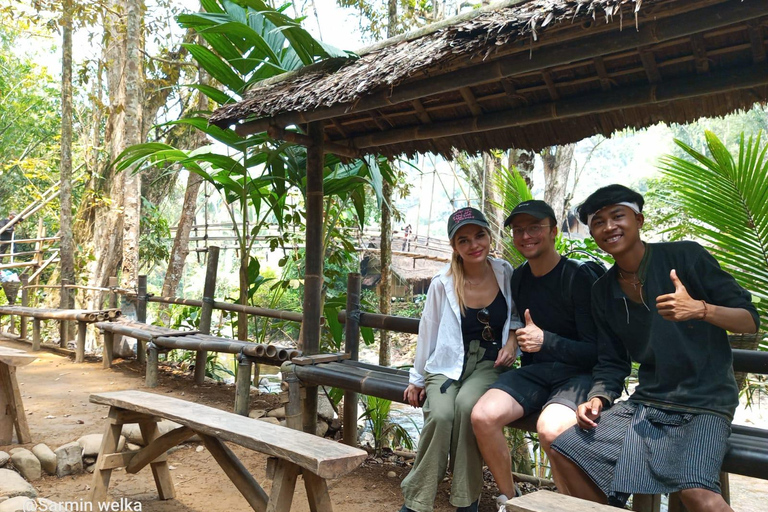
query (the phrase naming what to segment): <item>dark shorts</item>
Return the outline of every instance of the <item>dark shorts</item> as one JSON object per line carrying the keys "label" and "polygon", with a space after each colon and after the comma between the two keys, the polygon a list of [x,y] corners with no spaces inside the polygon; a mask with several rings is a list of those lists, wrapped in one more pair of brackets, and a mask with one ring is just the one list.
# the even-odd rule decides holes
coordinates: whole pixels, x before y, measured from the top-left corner
{"label": "dark shorts", "polygon": [[535,363],[502,373],[490,389],[499,389],[511,395],[523,408],[526,415],[539,412],[552,402],[564,405],[575,411],[580,404],[586,401],[592,382],[592,374],[572,366],[556,362],[546,363]]}
{"label": "dark shorts", "polygon": [[576,463],[608,497],[610,505],[624,505],[631,494],[663,494],[690,488],[702,488],[719,493],[719,474],[731,429],[728,421],[717,415],[673,412],[629,401],[618,403],[602,413],[595,429],[585,430],[576,426],[562,433],[552,444],[552,448]]}

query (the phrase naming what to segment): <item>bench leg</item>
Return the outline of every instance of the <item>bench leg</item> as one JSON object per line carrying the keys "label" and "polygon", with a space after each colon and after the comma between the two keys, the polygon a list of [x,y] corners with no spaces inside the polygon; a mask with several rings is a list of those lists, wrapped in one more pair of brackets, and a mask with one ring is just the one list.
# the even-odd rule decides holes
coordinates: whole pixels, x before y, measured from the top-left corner
{"label": "bench leg", "polygon": [[31,437],[16,376],[16,368],[0,362],[0,445],[7,444],[11,444],[14,427],[17,435],[17,440],[20,444],[31,443]]}
{"label": "bench leg", "polygon": [[282,459],[278,462],[273,482],[269,502],[267,508],[267,512],[290,512],[294,492],[297,478],[302,469],[299,466]]}
{"label": "bench leg", "polygon": [[32,351],[39,351],[41,346],[41,320],[37,318],[33,318],[33,336]]}
{"label": "bench leg", "polygon": [[78,321],[77,326],[77,334],[76,349],[75,362],[80,363],[84,362],[85,350],[86,333],[87,323],[82,321]]}
{"label": "bench leg", "polygon": [[236,381],[236,391],[234,409],[235,413],[243,416],[247,416],[249,412],[252,363],[245,355],[238,357],[238,371]]}
{"label": "bench leg", "polygon": [[145,385],[150,388],[155,388],[158,384],[158,370],[159,358],[157,346],[152,342],[148,342],[146,346],[147,357],[146,366]]}
{"label": "bench leg", "polygon": [[332,506],[327,485],[326,480],[305,469],[302,472],[310,508],[310,512],[332,512]]}
{"label": "bench leg", "polygon": [[[163,500],[171,499],[175,497],[175,492],[167,461],[153,462],[150,464],[158,492],[159,498]],[[156,421],[142,421],[139,425],[146,447],[160,436]]]}
{"label": "bench leg", "polygon": [[90,496],[90,500],[94,507],[94,510],[98,510],[98,503],[106,502],[110,478],[111,478],[112,469],[100,469],[104,462],[105,457],[116,452],[122,429],[122,421],[119,420],[119,409],[111,406],[109,414],[110,422],[103,437],[93,477],[93,482]]}
{"label": "bench leg", "polygon": [[244,467],[242,463],[226,445],[217,438],[199,433],[206,447],[225,473],[235,485],[254,510],[258,512],[265,512],[268,508],[268,496],[248,470]]}
{"label": "bench leg", "polygon": [[114,335],[112,332],[104,331],[103,334],[103,350],[102,354],[103,362],[103,368],[111,368],[114,357]]}

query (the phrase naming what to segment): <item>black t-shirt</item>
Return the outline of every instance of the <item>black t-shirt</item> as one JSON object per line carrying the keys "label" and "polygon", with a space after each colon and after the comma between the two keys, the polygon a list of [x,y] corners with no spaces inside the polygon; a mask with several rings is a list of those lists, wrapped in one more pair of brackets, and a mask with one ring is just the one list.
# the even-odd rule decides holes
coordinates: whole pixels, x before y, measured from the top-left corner
{"label": "black t-shirt", "polygon": [[485,308],[489,313],[489,324],[493,332],[494,337],[493,341],[487,341],[483,339],[482,332],[486,325],[477,319],[477,314],[482,308],[475,308],[465,307],[465,314],[462,318],[461,324],[463,341],[466,350],[472,340],[479,340],[481,347],[485,348],[485,353],[482,360],[495,360],[502,345],[502,331],[506,322],[508,312],[506,300],[500,289],[493,302]]}
{"label": "black t-shirt", "polygon": [[557,265],[548,273],[539,277],[533,275],[529,265],[524,265],[514,271],[523,273],[518,289],[513,291],[513,299],[523,320],[526,309],[530,310],[531,320],[544,331],[544,344],[539,352],[531,353],[522,352],[521,365],[548,362],[559,362],[588,370],[597,362],[596,329],[591,312],[591,288],[595,279],[589,271],[582,266],[576,272],[572,286],[570,286],[572,297],[567,297],[565,291],[570,284],[563,281],[571,275],[563,270],[567,260],[563,256]]}

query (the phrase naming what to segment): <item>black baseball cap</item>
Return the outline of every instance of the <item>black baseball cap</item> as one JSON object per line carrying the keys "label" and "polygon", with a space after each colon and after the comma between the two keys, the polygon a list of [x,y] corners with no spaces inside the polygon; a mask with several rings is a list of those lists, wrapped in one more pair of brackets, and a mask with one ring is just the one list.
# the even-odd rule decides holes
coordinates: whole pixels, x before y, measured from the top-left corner
{"label": "black baseball cap", "polygon": [[488,221],[482,212],[472,207],[466,207],[455,211],[449,216],[447,228],[448,234],[448,238],[452,239],[458,229],[463,226],[469,224],[477,225],[485,228],[490,229]]}
{"label": "black baseball cap", "polygon": [[556,216],[550,205],[544,201],[540,200],[529,200],[518,203],[506,219],[503,226],[507,227],[511,224],[514,217],[519,214],[528,214],[540,220],[546,218],[553,218],[556,222]]}

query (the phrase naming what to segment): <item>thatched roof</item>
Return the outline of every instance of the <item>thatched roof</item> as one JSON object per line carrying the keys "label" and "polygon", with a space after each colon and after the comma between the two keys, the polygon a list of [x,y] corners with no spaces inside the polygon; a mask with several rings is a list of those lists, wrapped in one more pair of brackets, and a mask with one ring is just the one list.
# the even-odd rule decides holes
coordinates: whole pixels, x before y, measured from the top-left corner
{"label": "thatched roof", "polygon": [[221,126],[240,122],[240,133],[255,133],[273,127],[273,135],[286,138],[281,128],[323,120],[328,149],[341,153],[399,155],[432,152],[451,157],[455,149],[476,152],[487,149],[515,147],[533,149],[576,141],[597,133],[608,135],[621,128],[647,126],[660,121],[687,122],[702,116],[722,115],[768,99],[768,70],[766,66],[768,3],[764,0],[513,0],[437,24],[360,51],[358,60],[333,60],[264,82],[239,103],[219,108],[210,119]]}

